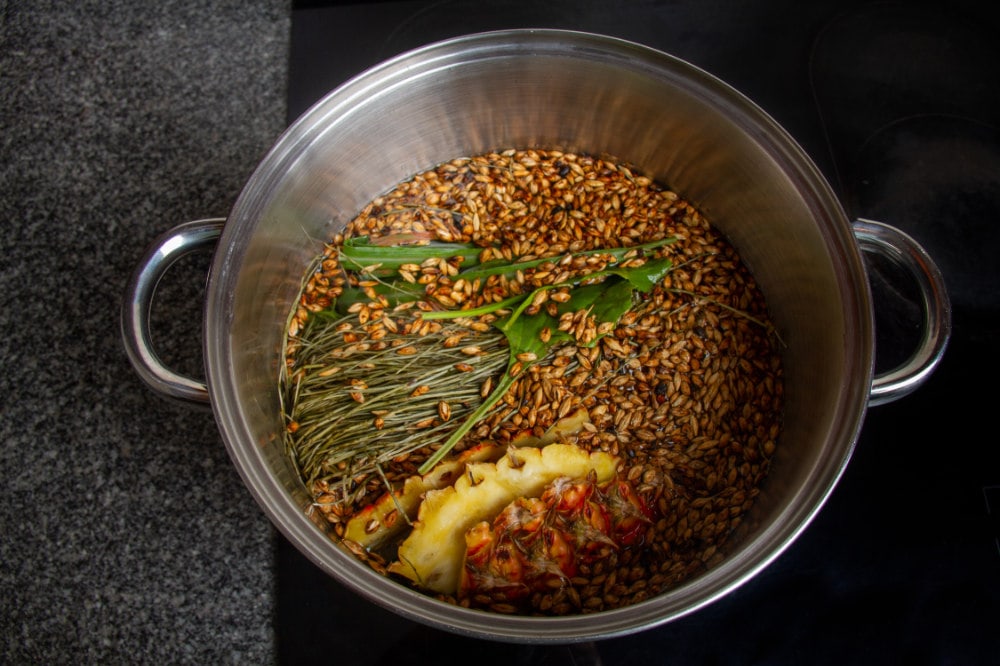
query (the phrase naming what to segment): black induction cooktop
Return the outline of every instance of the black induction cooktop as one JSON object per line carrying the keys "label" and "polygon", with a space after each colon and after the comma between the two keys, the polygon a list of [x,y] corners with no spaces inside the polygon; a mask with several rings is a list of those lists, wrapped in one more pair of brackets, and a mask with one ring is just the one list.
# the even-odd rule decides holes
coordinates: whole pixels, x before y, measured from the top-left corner
{"label": "black induction cooktop", "polygon": [[[962,1],[917,3],[765,0],[742,3],[706,0],[612,2],[587,0],[532,1],[417,0],[388,2],[298,2],[294,5],[288,101],[290,123],[329,90],[368,67],[411,48],[460,34],[514,27],[564,28],[601,33],[636,41],[690,61],[742,91],[785,127],[825,173],[851,216],[886,221],[918,239],[942,268],[953,306],[953,335],[942,363],[926,385],[899,401],[870,409],[852,461],[829,501],[805,533],[763,573],[731,595],[685,618],[631,636],[569,646],[538,646],[494,643],[456,636],[405,620],[354,595],[323,574],[282,538],[277,545],[277,634],[281,661],[299,664],[316,658],[339,664],[725,664],[1000,664],[1000,442],[995,425],[1000,371],[1000,52],[996,37],[1000,23],[988,4]],[[909,286],[888,268],[874,263],[869,267],[875,295],[879,369],[895,366],[914,342],[920,310]]]}

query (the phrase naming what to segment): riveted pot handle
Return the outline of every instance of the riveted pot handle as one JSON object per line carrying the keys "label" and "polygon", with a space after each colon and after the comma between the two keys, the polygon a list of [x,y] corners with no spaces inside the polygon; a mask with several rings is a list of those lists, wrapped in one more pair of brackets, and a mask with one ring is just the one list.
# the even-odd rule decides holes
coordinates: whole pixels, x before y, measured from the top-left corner
{"label": "riveted pot handle", "polygon": [[859,244],[863,250],[882,255],[909,272],[915,280],[920,291],[924,317],[920,342],[908,360],[892,370],[878,374],[873,379],[868,405],[885,404],[905,396],[923,384],[935,369],[943,355],[951,333],[951,308],[942,274],[927,252],[911,237],[895,227],[870,220],[860,219],[853,222],[853,230]]}
{"label": "riveted pot handle", "polygon": [[191,252],[215,245],[221,233],[225,219],[214,218],[195,221],[179,225],[160,236],[152,243],[133,273],[127,286],[123,304],[121,325],[124,344],[129,359],[140,378],[153,390],[170,398],[206,406],[210,401],[205,381],[179,374],[164,365],[153,348],[149,324],[152,301],[157,284],[169,267]]}

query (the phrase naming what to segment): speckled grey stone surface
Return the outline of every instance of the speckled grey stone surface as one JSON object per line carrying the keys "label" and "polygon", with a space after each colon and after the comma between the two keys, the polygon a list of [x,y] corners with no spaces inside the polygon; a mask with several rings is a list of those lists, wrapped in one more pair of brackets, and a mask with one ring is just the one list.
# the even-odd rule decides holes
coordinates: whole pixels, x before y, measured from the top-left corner
{"label": "speckled grey stone surface", "polygon": [[[0,663],[266,663],[274,659],[273,529],[237,476],[210,414],[167,402],[145,389],[128,364],[119,335],[120,302],[128,276],[148,243],[160,232],[189,219],[226,215],[249,174],[284,128],[290,5],[286,0],[129,2],[92,0],[65,2],[0,0],[0,312],[4,329],[0,342]],[[183,261],[165,280],[153,317],[157,343],[167,360],[186,372],[200,373],[199,320],[206,258]]]}

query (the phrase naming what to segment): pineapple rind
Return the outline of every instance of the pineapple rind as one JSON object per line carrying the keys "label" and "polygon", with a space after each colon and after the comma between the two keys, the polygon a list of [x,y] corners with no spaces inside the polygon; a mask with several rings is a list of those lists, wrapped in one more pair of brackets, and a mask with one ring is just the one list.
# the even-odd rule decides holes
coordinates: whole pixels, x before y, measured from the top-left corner
{"label": "pineapple rind", "polygon": [[[401,489],[393,493],[385,493],[375,503],[365,508],[349,520],[343,537],[355,542],[368,549],[375,549],[400,534],[416,515],[423,495],[428,491],[445,487],[461,474],[469,462],[495,460],[502,455],[502,447],[484,444],[468,450],[456,458],[441,463],[423,477],[418,475],[407,478]],[[400,517],[399,512],[405,513],[406,518]],[[370,527],[374,520],[375,528]]]}
{"label": "pineapple rind", "polygon": [[443,594],[454,594],[458,586],[465,549],[465,532],[481,521],[492,521],[502,509],[519,497],[538,497],[549,483],[560,477],[583,478],[593,471],[601,484],[614,478],[618,462],[615,456],[602,451],[590,452],[571,444],[551,444],[540,449],[532,448],[512,449],[496,463],[474,463],[467,466],[466,473],[451,486],[427,492],[418,512],[418,519],[411,533],[399,548],[398,561],[390,564],[389,571],[406,577],[428,590]]}

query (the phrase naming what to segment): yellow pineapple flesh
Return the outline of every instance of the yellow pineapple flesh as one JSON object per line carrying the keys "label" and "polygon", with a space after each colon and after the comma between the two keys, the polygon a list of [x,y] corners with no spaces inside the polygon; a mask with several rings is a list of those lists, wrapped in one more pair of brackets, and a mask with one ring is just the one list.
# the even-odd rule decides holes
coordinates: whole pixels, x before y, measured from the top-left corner
{"label": "yellow pineapple flesh", "polygon": [[408,477],[400,489],[383,494],[376,502],[365,507],[349,519],[343,538],[357,543],[367,549],[376,549],[402,533],[417,515],[422,498],[426,492],[448,486],[465,471],[466,466],[471,463],[497,460],[503,453],[502,447],[492,444],[481,444],[464,452],[455,458],[442,462],[424,476],[417,475]]}
{"label": "yellow pineapple flesh", "polygon": [[414,529],[401,545],[398,552],[398,560],[389,566],[389,571],[409,579],[421,587],[437,593],[452,595],[457,591],[466,550],[465,533],[481,521],[491,521],[508,505],[519,498],[539,497],[548,484],[560,477],[584,478],[591,474],[602,483],[609,481],[615,476],[618,463],[616,456],[601,451],[589,452],[573,444],[550,444],[542,448],[511,448],[497,463],[473,463],[466,466],[466,472],[452,486],[427,492],[420,506]]}

